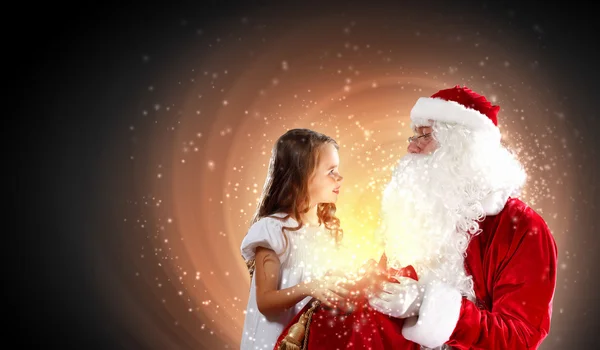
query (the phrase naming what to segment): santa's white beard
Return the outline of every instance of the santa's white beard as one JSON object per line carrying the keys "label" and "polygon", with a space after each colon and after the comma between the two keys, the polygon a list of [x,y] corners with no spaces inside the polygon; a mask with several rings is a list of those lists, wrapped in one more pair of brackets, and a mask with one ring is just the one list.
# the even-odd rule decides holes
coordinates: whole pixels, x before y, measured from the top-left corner
{"label": "santa's white beard", "polygon": [[495,160],[505,165],[504,171],[513,174],[500,180],[495,174],[498,169],[490,158],[472,149],[458,149],[448,145],[429,155],[409,154],[402,158],[384,192],[382,204],[382,228],[388,265],[395,268],[411,265],[415,268],[420,279],[437,279],[456,287],[471,300],[474,296],[471,278],[465,274],[464,265],[465,252],[472,235],[477,234],[479,229],[478,221],[486,216],[482,201],[497,191],[518,190],[524,179],[522,170],[505,150],[499,151]]}

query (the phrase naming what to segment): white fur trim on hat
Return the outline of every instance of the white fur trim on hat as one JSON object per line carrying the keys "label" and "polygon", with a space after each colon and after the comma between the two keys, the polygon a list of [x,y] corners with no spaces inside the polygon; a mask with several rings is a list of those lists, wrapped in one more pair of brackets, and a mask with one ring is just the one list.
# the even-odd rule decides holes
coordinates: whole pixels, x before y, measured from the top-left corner
{"label": "white fur trim on hat", "polygon": [[462,302],[462,297],[459,290],[441,282],[437,282],[428,285],[426,289],[421,307],[418,316],[407,318],[404,323],[402,331],[402,335],[408,340],[430,348],[435,348],[440,346],[448,341],[454,330],[459,319]]}
{"label": "white fur trim on hat", "polygon": [[474,130],[485,130],[499,133],[497,126],[485,115],[474,109],[466,107],[458,102],[445,100],[440,98],[420,97],[412,108],[410,116],[412,121],[417,125],[428,125],[427,120],[441,121],[441,122],[462,124]]}

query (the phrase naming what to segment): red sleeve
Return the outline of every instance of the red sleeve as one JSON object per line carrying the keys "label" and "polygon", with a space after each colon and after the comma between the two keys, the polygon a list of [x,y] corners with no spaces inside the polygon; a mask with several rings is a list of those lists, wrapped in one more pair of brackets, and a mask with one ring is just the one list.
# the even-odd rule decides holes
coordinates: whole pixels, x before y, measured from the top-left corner
{"label": "red sleeve", "polygon": [[554,239],[542,218],[527,207],[524,217],[517,222],[512,241],[511,239],[508,247],[489,247],[492,249],[505,250],[507,255],[502,255],[495,264],[494,276],[488,276],[487,279],[493,279],[493,286],[491,290],[492,306],[490,311],[478,309],[474,303],[463,297],[460,312],[457,324],[449,339],[447,344],[459,349],[536,349],[549,332],[553,298],[556,282],[557,249]]}

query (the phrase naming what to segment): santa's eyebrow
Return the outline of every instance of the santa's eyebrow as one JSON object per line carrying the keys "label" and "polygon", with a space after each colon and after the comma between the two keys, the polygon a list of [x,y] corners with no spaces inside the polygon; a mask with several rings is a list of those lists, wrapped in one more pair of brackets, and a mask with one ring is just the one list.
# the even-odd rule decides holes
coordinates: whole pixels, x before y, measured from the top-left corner
{"label": "santa's eyebrow", "polygon": [[414,133],[418,135],[422,135],[427,134],[433,132],[433,130],[432,130],[429,132],[425,132],[426,130],[430,128],[431,127],[421,127],[414,131]]}

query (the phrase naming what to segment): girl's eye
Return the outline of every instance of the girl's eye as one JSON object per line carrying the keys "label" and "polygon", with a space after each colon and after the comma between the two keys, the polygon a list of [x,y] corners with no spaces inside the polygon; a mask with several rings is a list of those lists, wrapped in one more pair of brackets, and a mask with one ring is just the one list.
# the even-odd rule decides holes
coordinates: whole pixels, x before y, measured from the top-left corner
{"label": "girl's eye", "polygon": [[333,169],[331,170],[329,170],[331,171],[328,173],[332,175],[334,171],[334,169]]}

